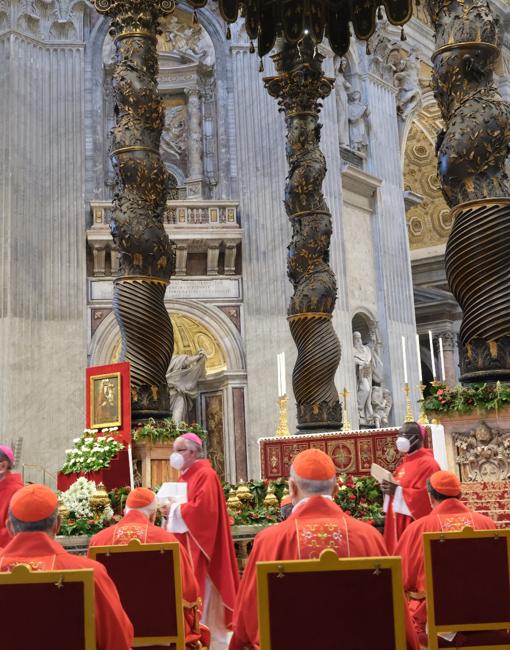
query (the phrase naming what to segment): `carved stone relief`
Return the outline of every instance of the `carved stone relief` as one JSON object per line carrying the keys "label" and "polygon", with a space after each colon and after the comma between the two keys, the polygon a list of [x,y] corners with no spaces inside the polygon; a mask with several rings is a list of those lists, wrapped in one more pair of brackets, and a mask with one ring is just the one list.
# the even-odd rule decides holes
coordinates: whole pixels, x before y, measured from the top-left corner
{"label": "carved stone relief", "polygon": [[83,37],[83,12],[91,10],[82,3],[73,3],[69,0],[26,0],[25,2],[9,3],[0,3],[0,29],[6,29],[10,28],[42,41],[81,41]]}
{"label": "carved stone relief", "polygon": [[184,176],[187,172],[187,154],[188,128],[187,111],[184,96],[173,96],[164,100],[165,116],[165,124],[162,133],[160,147],[160,151],[162,159],[165,164],[172,163],[182,169]]}
{"label": "carved stone relief", "polygon": [[457,455],[456,460],[460,467],[462,481],[490,481],[507,480],[510,476],[510,431],[503,431],[497,428],[491,428],[482,421],[476,428],[467,433],[452,433]]}
{"label": "carved stone relief", "polygon": [[215,59],[215,54],[212,42],[208,34],[199,23],[193,24],[191,15],[178,10],[174,14],[170,15],[166,20],[162,22],[162,29],[163,33],[158,38],[158,51],[164,53],[170,53],[179,57],[183,63],[188,62],[199,62],[205,66],[210,67],[214,65]]}

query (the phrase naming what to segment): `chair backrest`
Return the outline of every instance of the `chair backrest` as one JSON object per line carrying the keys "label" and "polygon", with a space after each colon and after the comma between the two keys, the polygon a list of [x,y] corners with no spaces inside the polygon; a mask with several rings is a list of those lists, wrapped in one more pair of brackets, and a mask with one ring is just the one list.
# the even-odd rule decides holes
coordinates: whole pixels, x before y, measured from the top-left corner
{"label": "chair backrest", "polygon": [[27,565],[21,564],[14,567],[11,572],[0,572],[0,609],[2,620],[1,647],[10,650],[26,650],[31,647],[40,650],[96,650],[93,569],[72,570],[32,571]]}
{"label": "chair backrest", "polygon": [[[494,630],[506,630],[510,628],[510,530],[489,530],[477,531],[467,528],[460,532],[424,533],[424,548],[429,646],[431,650],[438,648],[438,634],[448,632],[478,632]],[[486,640],[478,645],[474,644],[465,647],[490,648]],[[495,643],[494,648],[502,648],[501,644]]]}
{"label": "chair backrest", "polygon": [[126,545],[118,545],[90,547],[88,555],[104,565],[118,590],[123,607],[134,626],[135,637],[133,647],[145,645],[175,644],[177,650],[185,650],[185,634],[180,561],[180,546],[178,542],[143,544],[134,538]]}
{"label": "chair backrest", "polygon": [[369,558],[338,558],[334,551],[328,549],[322,552],[319,560],[294,560],[257,563],[257,574],[260,650],[296,650],[312,648],[376,648],[380,650],[405,650],[406,646],[401,564],[400,558],[379,557]]}

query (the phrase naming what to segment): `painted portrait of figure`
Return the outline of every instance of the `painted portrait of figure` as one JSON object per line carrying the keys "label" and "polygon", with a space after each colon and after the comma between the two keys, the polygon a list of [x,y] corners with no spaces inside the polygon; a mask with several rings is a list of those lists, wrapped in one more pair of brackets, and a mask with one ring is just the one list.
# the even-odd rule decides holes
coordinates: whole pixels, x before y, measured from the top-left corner
{"label": "painted portrait of figure", "polygon": [[117,426],[121,426],[121,409],[120,386],[120,373],[113,373],[109,375],[104,375],[92,376],[90,379],[90,400],[91,428],[101,428]]}

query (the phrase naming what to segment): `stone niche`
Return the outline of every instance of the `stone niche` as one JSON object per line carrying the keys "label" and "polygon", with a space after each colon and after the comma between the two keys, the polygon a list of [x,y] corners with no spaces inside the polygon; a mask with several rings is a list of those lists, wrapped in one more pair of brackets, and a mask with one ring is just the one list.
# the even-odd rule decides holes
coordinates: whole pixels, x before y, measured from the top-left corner
{"label": "stone niche", "polygon": [[450,469],[457,471],[463,482],[487,482],[504,481],[510,479],[510,409],[506,408],[498,411],[488,412],[482,415],[478,414],[441,418],[441,422],[445,428],[448,463]]}

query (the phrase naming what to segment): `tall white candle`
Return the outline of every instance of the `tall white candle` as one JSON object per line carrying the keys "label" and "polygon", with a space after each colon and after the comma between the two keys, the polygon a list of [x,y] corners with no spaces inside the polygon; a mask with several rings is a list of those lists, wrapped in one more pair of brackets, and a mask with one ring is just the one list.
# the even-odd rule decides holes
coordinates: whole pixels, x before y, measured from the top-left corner
{"label": "tall white candle", "polygon": [[429,341],[431,360],[431,366],[433,378],[433,380],[436,380],[436,371],[434,353],[433,339],[431,330],[429,330],[428,333],[429,337]]}
{"label": "tall white candle", "polygon": [[441,378],[444,383],[445,381],[445,373],[444,356],[442,339],[440,336],[439,341],[440,360],[441,368]]}
{"label": "tall white candle", "polygon": [[277,355],[277,364],[278,384],[278,396],[282,396],[281,385],[281,356],[279,352]]}
{"label": "tall white candle", "polygon": [[422,382],[422,372],[421,363],[420,344],[419,335],[417,332],[416,337],[416,343],[417,355],[418,369],[420,385]]}
{"label": "tall white candle", "polygon": [[285,358],[285,354],[283,351],[281,354],[282,363],[281,361],[282,375],[282,395],[286,395],[286,379]]}
{"label": "tall white candle", "polygon": [[403,358],[404,378],[404,383],[408,383],[407,369],[406,350],[406,341],[405,336],[402,336],[402,350]]}

